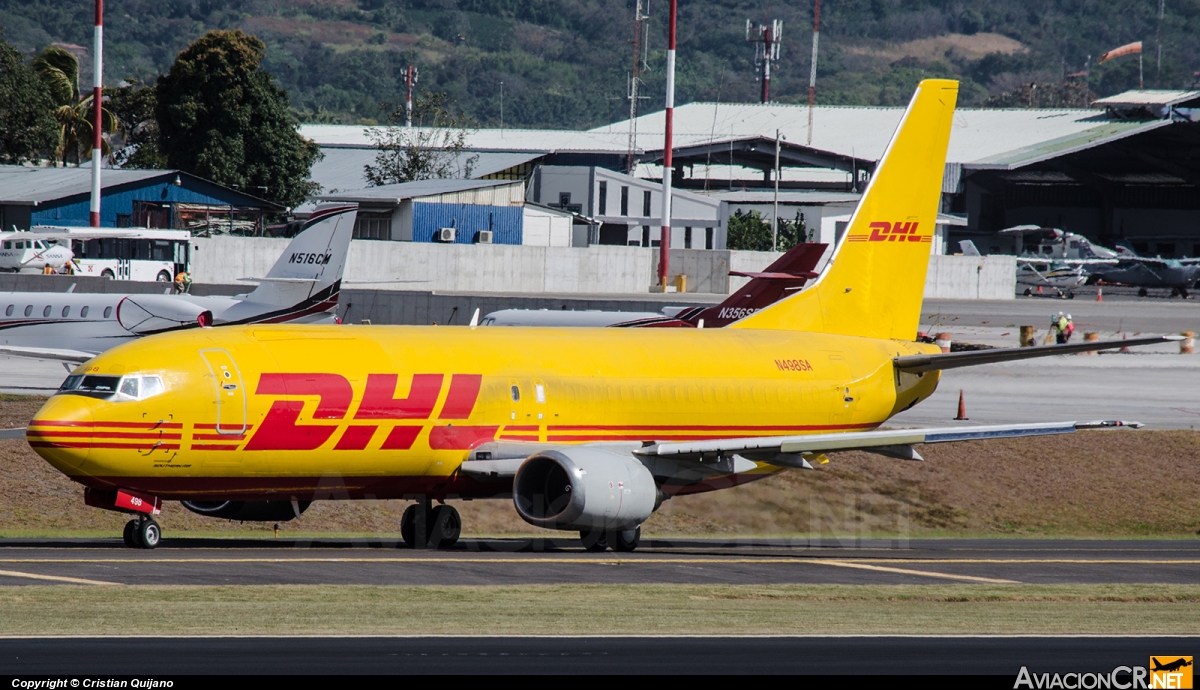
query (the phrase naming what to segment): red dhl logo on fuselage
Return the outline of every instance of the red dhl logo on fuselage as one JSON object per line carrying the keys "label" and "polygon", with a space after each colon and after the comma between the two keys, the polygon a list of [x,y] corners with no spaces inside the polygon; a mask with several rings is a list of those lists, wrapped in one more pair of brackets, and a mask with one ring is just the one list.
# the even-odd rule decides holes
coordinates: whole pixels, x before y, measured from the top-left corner
{"label": "red dhl logo on fuselage", "polygon": [[[431,420],[446,377],[442,374],[414,374],[407,397],[397,398],[396,393],[399,377],[395,374],[369,374],[362,399],[351,418],[355,422],[346,426],[334,446],[334,450],[365,450],[381,426],[380,421]],[[281,450],[315,450],[328,442],[342,425],[321,423],[299,424],[299,418],[304,406],[303,400],[274,400],[263,421],[244,446],[245,451]],[[346,420],[354,399],[353,387],[346,378],[337,374],[318,373],[314,374],[262,374],[255,395],[318,397],[318,402],[312,416],[312,420]],[[492,440],[499,427],[453,426],[452,421],[469,419],[480,393],[482,376],[478,374],[455,374],[450,376],[449,390],[437,416],[437,420],[447,420],[447,425],[433,427],[428,442],[433,450],[468,448],[482,440]],[[423,428],[424,424],[395,424],[381,445],[382,450],[409,450]]]}
{"label": "red dhl logo on fuselage", "polygon": [[891,223],[883,221],[869,223],[870,234],[852,234],[847,237],[847,241],[858,242],[932,242],[932,235],[917,235],[918,223],[917,221]]}

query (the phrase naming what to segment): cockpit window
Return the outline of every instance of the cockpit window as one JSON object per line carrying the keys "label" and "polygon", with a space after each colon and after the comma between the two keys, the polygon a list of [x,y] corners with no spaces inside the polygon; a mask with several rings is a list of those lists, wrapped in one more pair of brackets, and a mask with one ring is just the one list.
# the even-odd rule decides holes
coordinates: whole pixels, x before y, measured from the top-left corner
{"label": "cockpit window", "polygon": [[165,391],[165,387],[160,376],[133,375],[124,377],[96,375],[69,375],[60,387],[59,392],[83,395],[118,401],[141,400],[157,395]]}

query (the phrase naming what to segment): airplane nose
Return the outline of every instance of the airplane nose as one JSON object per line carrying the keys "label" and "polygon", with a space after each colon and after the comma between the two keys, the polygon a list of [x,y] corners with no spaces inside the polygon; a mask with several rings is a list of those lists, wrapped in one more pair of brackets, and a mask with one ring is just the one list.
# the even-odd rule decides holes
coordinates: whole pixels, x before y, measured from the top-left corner
{"label": "airplane nose", "polygon": [[28,425],[26,437],[30,445],[38,454],[60,470],[76,469],[87,459],[93,443],[94,412],[96,401],[83,396],[59,394],[52,397],[45,403]]}

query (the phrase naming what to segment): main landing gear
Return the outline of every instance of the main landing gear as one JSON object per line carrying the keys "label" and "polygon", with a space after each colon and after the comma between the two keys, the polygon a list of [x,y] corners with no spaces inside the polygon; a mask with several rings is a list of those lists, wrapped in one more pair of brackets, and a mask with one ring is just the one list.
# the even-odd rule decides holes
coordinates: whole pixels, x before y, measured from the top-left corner
{"label": "main landing gear", "polygon": [[[431,548],[440,549],[452,547],[460,538],[462,523],[458,511],[451,506],[443,504],[433,507],[427,498],[418,503],[410,506],[404,511],[401,520],[401,535],[405,543],[411,548]],[[423,540],[418,544],[417,534],[423,535]]]}
{"label": "main landing gear", "polygon": [[142,516],[137,519],[131,520],[124,526],[123,539],[126,546],[132,548],[153,549],[159,544],[162,534],[160,525],[152,518]]}
{"label": "main landing gear", "polygon": [[602,552],[610,548],[617,552],[631,552],[636,549],[640,541],[640,526],[630,530],[584,530],[580,532],[581,541],[586,551],[593,552]]}

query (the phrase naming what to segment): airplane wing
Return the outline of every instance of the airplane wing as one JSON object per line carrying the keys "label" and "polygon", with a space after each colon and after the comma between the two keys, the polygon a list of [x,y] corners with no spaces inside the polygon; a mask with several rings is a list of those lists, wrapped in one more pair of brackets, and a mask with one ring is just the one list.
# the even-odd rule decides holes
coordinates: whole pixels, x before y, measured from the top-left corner
{"label": "airplane wing", "polygon": [[643,457],[675,457],[681,459],[714,458],[736,454],[778,466],[811,469],[804,456],[832,452],[862,450],[905,459],[922,460],[921,456],[911,447],[915,444],[921,444],[1063,434],[1081,430],[1122,427],[1140,428],[1139,422],[1112,421],[1070,422],[963,427],[903,429],[876,431],[693,441],[661,441],[633,450],[634,454]]}
{"label": "airplane wing", "polygon": [[93,358],[100,353],[66,349],[35,348],[10,346],[0,346],[0,356],[9,356],[58,361],[80,364]]}
{"label": "airplane wing", "polygon": [[1162,343],[1182,340],[1183,336],[1169,335],[1134,338],[1123,340],[1098,341],[1069,344],[983,350],[948,353],[904,356],[894,358],[893,363],[896,369],[908,372],[923,372],[956,368],[1050,356]]}

